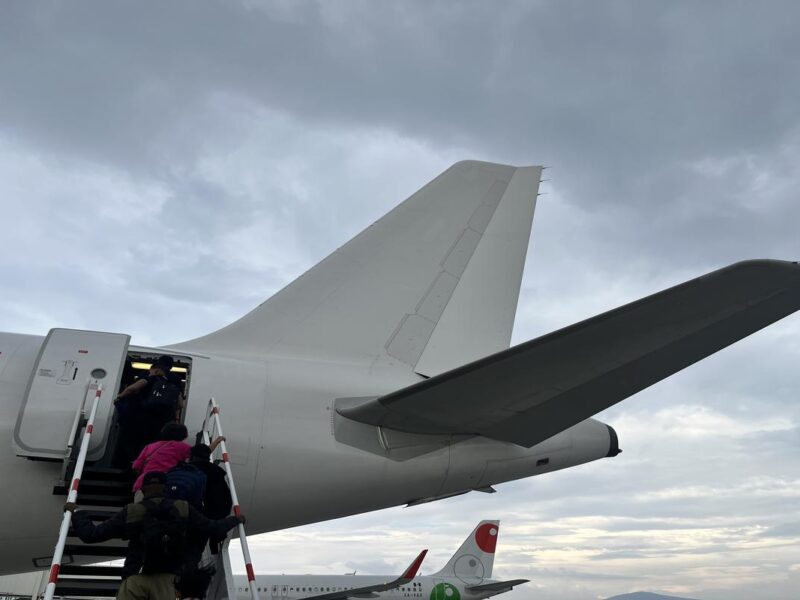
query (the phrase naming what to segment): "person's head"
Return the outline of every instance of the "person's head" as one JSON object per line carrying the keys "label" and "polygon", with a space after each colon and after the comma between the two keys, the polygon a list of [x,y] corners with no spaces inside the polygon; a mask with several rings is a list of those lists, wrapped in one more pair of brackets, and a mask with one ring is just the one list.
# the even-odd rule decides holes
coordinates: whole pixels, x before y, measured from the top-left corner
{"label": "person's head", "polygon": [[175,580],[175,588],[177,596],[182,599],[196,599],[201,600],[205,597],[207,590],[215,571],[214,566],[209,566],[202,568],[194,567],[186,568],[179,573]]}
{"label": "person's head", "polygon": [[144,496],[148,498],[153,497],[159,497],[163,496],[166,483],[166,474],[158,471],[153,471],[145,474],[142,483],[142,491]]}
{"label": "person's head", "polygon": [[192,447],[190,453],[190,460],[193,462],[210,462],[211,451],[209,446],[205,444],[199,443]]}
{"label": "person's head", "polygon": [[171,422],[164,425],[161,430],[160,435],[160,439],[163,441],[184,441],[188,436],[188,431],[185,425],[178,423]]}
{"label": "person's head", "polygon": [[150,375],[165,375],[170,372],[174,364],[174,360],[171,356],[167,355],[162,355],[151,365],[150,370]]}

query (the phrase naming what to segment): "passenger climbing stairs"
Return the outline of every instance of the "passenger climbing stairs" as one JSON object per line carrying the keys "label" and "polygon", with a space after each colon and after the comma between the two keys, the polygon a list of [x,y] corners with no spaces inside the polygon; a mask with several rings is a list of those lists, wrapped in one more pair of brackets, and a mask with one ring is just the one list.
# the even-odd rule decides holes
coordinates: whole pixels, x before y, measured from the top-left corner
{"label": "passenger climbing stairs", "polygon": [[[123,559],[127,552],[127,541],[113,540],[99,544],[85,544],[76,536],[71,526],[71,512],[64,512],[48,576],[34,600],[51,600],[55,597],[114,597],[121,583],[122,567],[100,564]],[[53,494],[66,496],[65,502],[77,503],[80,510],[96,523],[105,521],[133,500],[131,491],[132,481],[129,471],[85,464],[98,405],[102,400],[102,387],[98,385],[87,417],[82,406],[75,420],[74,437],[67,449],[63,481],[54,487]],[[206,595],[208,600],[235,599],[235,589],[228,553],[229,539],[226,539],[218,553],[212,555],[207,547],[202,565],[213,564],[217,572]],[[205,444],[222,433],[219,407],[213,398],[209,401],[201,431]],[[226,444],[222,442],[218,449],[233,501],[233,513],[239,515],[240,510]],[[237,531],[244,556],[249,582],[255,581],[244,526],[240,524]],[[255,585],[249,585],[252,600],[259,600]]]}

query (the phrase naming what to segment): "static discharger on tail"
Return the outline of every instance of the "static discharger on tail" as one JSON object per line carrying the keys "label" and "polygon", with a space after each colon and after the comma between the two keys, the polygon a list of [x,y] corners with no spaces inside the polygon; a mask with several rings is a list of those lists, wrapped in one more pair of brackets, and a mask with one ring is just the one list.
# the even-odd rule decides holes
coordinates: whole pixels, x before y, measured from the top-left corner
{"label": "static discharger on tail", "polygon": [[[429,575],[416,575],[427,551],[423,551],[400,577],[391,579],[379,576],[353,575],[332,576],[320,575],[256,575],[256,584],[262,597],[278,600],[345,600],[349,598],[379,598],[383,600],[412,600],[416,598],[424,600],[480,600],[508,591],[529,580],[519,579],[505,581],[493,580],[492,575],[495,553],[499,535],[499,520],[486,520],[479,523],[441,570]],[[238,600],[244,600],[249,597],[248,583],[244,577],[236,579]]]}

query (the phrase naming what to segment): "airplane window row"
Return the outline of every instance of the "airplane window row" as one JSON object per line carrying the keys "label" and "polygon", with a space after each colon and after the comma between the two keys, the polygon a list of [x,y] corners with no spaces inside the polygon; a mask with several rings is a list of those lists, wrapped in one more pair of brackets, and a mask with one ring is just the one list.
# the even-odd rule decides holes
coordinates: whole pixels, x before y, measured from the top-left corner
{"label": "airplane window row", "polygon": [[[292,592],[332,592],[350,590],[354,587],[318,586],[285,586],[273,586],[271,591],[273,596],[283,595],[287,595],[287,591]],[[399,588],[405,592],[413,592],[411,593],[405,593],[405,597],[421,597],[422,595],[414,592],[421,592],[422,584],[414,582],[410,586],[402,586]],[[269,588],[257,586],[257,592],[268,592]],[[249,587],[240,587],[238,592],[249,592]],[[279,587],[282,588],[279,593]]]}
{"label": "airplane window row", "polygon": [[[351,587],[320,586],[305,586],[303,587],[299,586],[295,587],[293,586],[288,588],[289,591],[316,592],[331,592],[349,590],[355,588]],[[272,595],[278,595],[278,586],[272,586]],[[267,587],[257,587],[257,592],[265,592],[269,591]],[[249,592],[249,587],[238,587],[239,592]],[[281,591],[286,594],[286,586],[282,586],[285,588]]]}

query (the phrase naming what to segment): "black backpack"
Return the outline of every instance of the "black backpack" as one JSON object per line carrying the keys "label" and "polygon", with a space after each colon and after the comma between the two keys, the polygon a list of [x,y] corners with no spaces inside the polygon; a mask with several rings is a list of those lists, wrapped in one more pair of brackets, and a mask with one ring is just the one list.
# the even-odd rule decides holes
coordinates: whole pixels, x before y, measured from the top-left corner
{"label": "black backpack", "polygon": [[162,500],[158,503],[143,499],[141,505],[147,510],[141,525],[140,539],[142,550],[142,574],[170,573],[175,571],[182,565],[185,549],[185,540],[187,528],[188,505],[184,502],[174,502],[170,500]]}
{"label": "black backpack", "polygon": [[225,471],[218,466],[209,463],[206,473],[207,478],[204,505],[204,513],[208,518],[216,520],[224,518],[230,514],[232,507],[232,500],[229,488],[225,477]]}
{"label": "black backpack", "polygon": [[149,394],[144,400],[143,407],[148,410],[176,410],[180,393],[179,386],[165,377],[158,377],[152,384]]}
{"label": "black backpack", "polygon": [[203,502],[206,492],[206,474],[195,466],[189,463],[180,463],[167,473],[167,478],[165,490],[165,494],[167,498],[183,500],[187,501],[198,510],[202,510]]}

